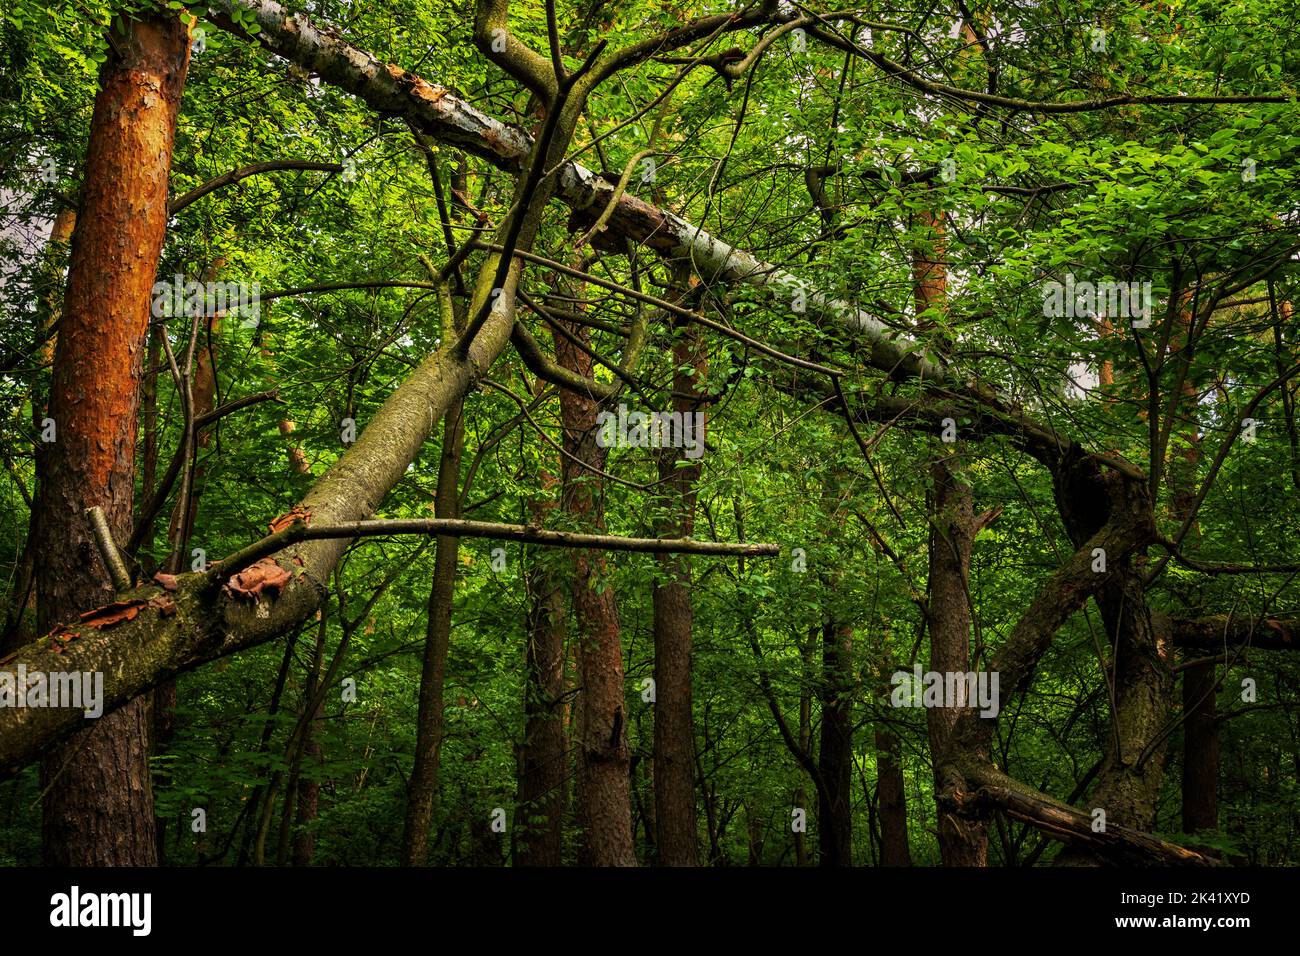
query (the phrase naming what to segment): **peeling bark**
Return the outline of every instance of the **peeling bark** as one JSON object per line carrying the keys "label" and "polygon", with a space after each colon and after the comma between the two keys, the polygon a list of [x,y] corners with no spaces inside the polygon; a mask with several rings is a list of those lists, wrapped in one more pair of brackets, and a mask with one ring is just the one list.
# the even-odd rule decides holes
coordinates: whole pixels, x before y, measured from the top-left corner
{"label": "peeling bark", "polygon": [[[166,226],[167,190],[175,126],[189,58],[189,33],[178,18],[127,19],[125,34],[116,37],[103,67],[91,125],[81,209],[74,234],[67,289],[55,353],[49,412],[58,432],[41,457],[41,489],[35,554],[40,629],[45,632],[113,599],[113,589],[103,572],[83,517],[86,508],[101,507],[116,541],[124,543],[131,534],[139,392],[154,280]],[[47,754],[42,764],[44,858],[55,865],[152,865],[157,861],[149,764],[148,700],[138,697]]]}

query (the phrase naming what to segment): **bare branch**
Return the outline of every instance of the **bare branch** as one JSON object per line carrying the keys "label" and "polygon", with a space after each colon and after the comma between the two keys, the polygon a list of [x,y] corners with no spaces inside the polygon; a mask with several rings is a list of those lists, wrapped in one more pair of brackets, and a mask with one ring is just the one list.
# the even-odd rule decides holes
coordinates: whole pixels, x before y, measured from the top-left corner
{"label": "bare branch", "polygon": [[431,519],[374,519],[317,526],[300,520],[220,561],[208,572],[213,581],[223,581],[260,560],[301,541],[413,534],[453,537],[477,537],[559,547],[643,553],[678,553],[703,555],[756,557],[778,555],[781,549],[776,544],[715,542],[676,538],[635,538],[551,530],[529,525],[513,525],[463,519],[435,518]]}

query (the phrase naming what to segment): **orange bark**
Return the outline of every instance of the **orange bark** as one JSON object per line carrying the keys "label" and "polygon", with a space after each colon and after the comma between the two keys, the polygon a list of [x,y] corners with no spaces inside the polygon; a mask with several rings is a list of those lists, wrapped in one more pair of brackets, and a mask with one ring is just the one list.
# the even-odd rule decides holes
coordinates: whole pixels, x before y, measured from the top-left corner
{"label": "orange bark", "polygon": [[[57,437],[42,453],[37,550],[38,619],[44,631],[112,600],[114,592],[87,532],[84,510],[102,506],[114,537],[124,543],[131,529],[139,391],[155,276],[166,229],[168,184],[176,122],[189,56],[189,32],[178,18],[129,19],[125,33],[114,35],[92,118],[81,208],[73,238],[69,275],[55,352],[49,412]],[[62,865],[150,865],[156,861],[148,753],[146,700],[140,697],[77,734],[47,757],[41,769],[45,798],[44,841],[47,861]]]}

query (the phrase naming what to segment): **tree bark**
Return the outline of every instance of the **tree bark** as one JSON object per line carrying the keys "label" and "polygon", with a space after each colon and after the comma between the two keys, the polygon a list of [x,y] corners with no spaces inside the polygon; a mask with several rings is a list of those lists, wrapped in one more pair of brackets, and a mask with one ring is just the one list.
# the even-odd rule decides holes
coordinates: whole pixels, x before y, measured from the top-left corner
{"label": "tree bark", "polygon": [[1216,708],[1217,682],[1217,667],[1212,663],[1190,665],[1182,671],[1183,688],[1184,738],[1182,794],[1182,831],[1187,834],[1218,829],[1218,789],[1220,746]]}
{"label": "tree bark", "polygon": [[[565,678],[567,605],[562,582],[549,559],[535,555],[525,578],[528,595],[525,706],[526,720],[524,738],[519,756],[519,774],[515,821],[512,833],[515,866],[560,866],[562,861],[562,830],[567,801],[568,771],[568,748],[565,724]],[[555,507],[554,499],[535,503],[531,517],[538,526],[544,523],[546,513]],[[558,484],[549,472],[540,474],[543,491]]]}
{"label": "tree bark", "polygon": [[818,826],[820,866],[852,866],[852,827],[851,804],[853,757],[852,747],[853,715],[852,626],[829,618],[822,626],[822,677],[818,689],[821,706],[821,721],[818,762],[823,785],[819,790]]}
{"label": "tree bark", "polygon": [[900,762],[900,750],[898,738],[885,727],[878,725],[874,733],[877,759],[877,792],[881,839],[880,866],[912,866],[909,846],[905,781]]}
{"label": "tree bark", "polygon": [[[658,572],[652,594],[655,668],[654,743],[654,794],[658,863],[667,866],[699,866],[695,791],[695,745],[693,724],[691,659],[693,616],[690,561],[683,555],[659,555]],[[701,471],[698,460],[686,459],[684,449],[664,449],[659,454],[659,475],[669,493],[661,504],[668,516],[655,532],[662,537],[691,537],[694,528],[695,486]],[[707,355],[699,326],[682,324],[674,345],[673,407],[684,423],[702,408]],[[705,437],[703,427],[695,433],[695,440],[702,449]]]}
{"label": "tree bark", "polygon": [[[1110,673],[1114,703],[1111,712],[1113,735],[1086,806],[1104,811],[1107,827],[1116,824],[1135,830],[1148,831],[1154,829],[1158,794],[1163,781],[1167,739],[1158,739],[1173,712],[1173,676],[1167,657],[1170,644],[1167,619],[1154,615],[1148,606],[1143,578],[1132,551],[1117,554],[1106,548],[1106,561],[1111,573],[1095,593],[1109,647],[1113,649]],[[1058,499],[1070,538],[1078,543],[1100,526],[1118,502],[1099,487],[1092,469],[1064,468],[1058,480]],[[1056,859],[1060,865],[1097,865],[1102,858],[1083,844],[1067,847]],[[1145,500],[1146,521],[1152,521],[1149,499]]]}
{"label": "tree bark", "polygon": [[[574,555],[572,585],[582,702],[578,741],[577,817],[584,834],[579,863],[591,866],[636,866],[631,826],[630,759],[626,729],[624,679],[619,620],[614,590],[608,586],[606,562],[603,553],[582,551]],[[592,398],[565,390],[560,396],[565,454],[562,465],[563,509],[581,523],[604,532],[602,482],[591,469],[603,470],[608,453],[596,443],[598,403]],[[592,358],[568,338],[556,332],[555,349],[558,364],[591,379],[593,370]],[[585,326],[567,322],[568,331],[586,345],[591,335]]]}
{"label": "tree bark", "polygon": [[[115,36],[103,67],[91,125],[81,209],[73,239],[71,263],[56,351],[49,412],[58,432],[42,456],[42,483],[36,563],[39,586],[38,616],[42,633],[112,599],[114,594],[87,533],[84,510],[99,505],[117,542],[124,543],[131,533],[139,391],[154,281],[166,227],[168,181],[176,121],[189,58],[189,32],[177,17],[128,18],[126,34]],[[42,763],[45,858],[56,866],[151,865],[157,861],[148,759],[148,700],[142,697],[131,701],[49,753]]]}
{"label": "tree bark", "polygon": [[[970,666],[971,604],[969,594],[969,572],[974,533],[973,494],[960,472],[960,464],[942,445],[931,467],[933,486],[929,552],[927,621],[930,633],[930,670],[941,673],[966,672]],[[947,274],[945,220],[944,213],[925,208],[918,213],[920,224],[928,230],[927,244],[913,248],[913,293],[918,317],[928,311],[945,311]],[[961,819],[937,804],[937,830],[941,856],[946,866],[983,866],[987,864],[987,825]],[[928,707],[926,716],[938,798],[941,792],[941,768],[952,741],[954,724],[965,701],[958,701],[955,707]]]}
{"label": "tree bark", "polygon": [[[930,634],[930,670],[938,673],[967,672],[970,668],[970,640],[971,612],[968,590],[970,560],[974,528],[972,492],[949,457],[940,453],[930,467],[934,486],[930,546],[928,619]],[[938,839],[944,866],[987,866],[987,823],[960,818],[939,805],[937,809]],[[932,757],[936,773],[936,797],[942,790],[940,770],[953,743],[953,729],[967,702],[959,700],[954,707],[929,707],[926,711]],[[968,686],[957,681],[959,690]]]}
{"label": "tree bark", "polygon": [[[911,866],[907,812],[905,779],[901,764],[901,750],[898,738],[883,721],[875,725],[874,734],[877,762],[877,795],[881,840],[880,866]],[[882,672],[881,694],[886,702],[889,698],[890,685],[888,678],[895,668],[887,653]]]}
{"label": "tree bark", "polygon": [[[303,761],[314,766],[312,772],[297,777],[296,826],[292,841],[292,866],[297,867],[311,866],[315,850],[315,834],[312,827],[318,815],[320,784],[318,773],[323,760],[320,736],[324,728],[324,704],[323,699],[315,706],[306,730],[302,753]],[[311,666],[305,685],[303,697],[306,706],[312,706],[317,697],[322,674],[325,642],[327,631],[326,618],[322,612],[315,642]]]}
{"label": "tree bark", "polygon": [[[428,604],[428,619],[420,689],[415,760],[407,791],[407,809],[403,833],[403,862],[408,866],[422,866],[427,858],[427,846],[437,779],[444,724],[444,688],[452,622],[452,612],[460,538],[439,535],[436,541],[435,565]],[[464,440],[463,403],[457,402],[446,416],[435,503],[435,517],[460,518],[459,479]]]}

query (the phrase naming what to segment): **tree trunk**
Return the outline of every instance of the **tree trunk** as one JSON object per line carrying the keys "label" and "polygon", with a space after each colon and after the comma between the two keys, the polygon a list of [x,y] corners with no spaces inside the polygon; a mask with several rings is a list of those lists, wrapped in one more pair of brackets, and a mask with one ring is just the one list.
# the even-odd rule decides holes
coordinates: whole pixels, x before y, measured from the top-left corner
{"label": "tree trunk", "polygon": [[[1220,766],[1220,746],[1216,699],[1218,690],[1217,667],[1213,662],[1190,665],[1182,671],[1183,734],[1182,831],[1187,834],[1218,828],[1218,782]],[[1201,461],[1202,449],[1196,414],[1198,396],[1194,387],[1185,381],[1179,402],[1187,418],[1178,431],[1182,447],[1170,455],[1169,468],[1170,499],[1169,518],[1179,527],[1196,506],[1197,474]],[[1174,347],[1185,345],[1193,320],[1191,305],[1185,297],[1178,312],[1179,324],[1174,337]],[[1200,532],[1198,523],[1193,522],[1183,546],[1199,544]]]}
{"label": "tree trunk", "polygon": [[[323,698],[315,707],[308,726],[302,751],[304,761],[313,766],[313,772],[297,777],[296,828],[293,836],[291,862],[294,867],[311,866],[315,849],[315,834],[311,828],[318,815],[320,784],[317,774],[322,761],[320,735],[324,728],[324,703]],[[322,675],[324,651],[327,628],[325,616],[322,612],[314,648],[312,662],[304,690],[304,702],[308,707],[316,700]]]}
{"label": "tree trunk", "polygon": [[818,763],[824,785],[819,791],[818,831],[821,866],[852,866],[852,832],[851,799],[853,756],[852,749],[853,715],[852,628],[841,622],[827,619],[822,628],[823,668],[819,691],[821,706],[821,727]]}
{"label": "tree trunk", "polygon": [[[971,611],[968,581],[974,526],[972,491],[959,474],[959,466],[942,450],[930,468],[934,485],[929,548],[929,601],[927,611],[931,642],[930,670],[942,673],[968,671],[970,664]],[[917,314],[946,308],[947,263],[944,213],[926,209],[918,213],[919,222],[929,231],[928,243],[913,248],[913,290]],[[984,866],[987,862],[987,824],[961,820],[941,807],[937,807],[937,827],[941,856],[946,866]],[[941,792],[940,767],[950,743],[958,708],[928,708],[927,719],[937,795]]]}
{"label": "tree trunk", "polygon": [[[131,533],[139,389],[154,281],[166,227],[168,182],[176,120],[189,58],[189,32],[177,17],[128,19],[126,33],[112,38],[92,119],[84,185],[56,351],[49,412],[58,432],[42,457],[42,487],[36,560],[39,589],[38,616],[42,632],[112,600],[114,592],[87,532],[84,510],[102,506],[116,541],[123,544]],[[45,857],[55,865],[152,865],[157,861],[148,755],[148,698],[143,695],[75,734],[42,761]]]}
{"label": "tree trunk", "polygon": [[[901,751],[898,738],[884,722],[875,724],[874,735],[877,760],[877,795],[881,841],[880,866],[911,866],[908,827],[905,780],[901,765]],[[895,668],[888,655],[884,663],[880,695],[888,702],[890,685],[888,678]]]}
{"label": "tree trunk", "polygon": [[[812,746],[812,699],[815,680],[815,656],[820,628],[812,627],[800,645],[801,669],[799,700],[798,746],[801,753],[810,755]],[[795,843],[796,865],[803,868],[812,864],[806,832],[801,830],[794,834]],[[799,785],[795,795],[795,807],[807,809],[806,772],[801,772]]]}
{"label": "tree trunk", "polygon": [[1220,748],[1216,707],[1217,683],[1216,665],[1212,663],[1199,663],[1186,668],[1182,673],[1183,686],[1184,738],[1182,796],[1182,831],[1188,835],[1203,830],[1216,830],[1218,826],[1218,787]]}
{"label": "tree trunk", "polygon": [[[567,607],[563,583],[546,557],[535,554],[525,580],[528,594],[525,707],[526,725],[519,757],[519,775],[515,820],[512,832],[514,865],[519,866],[560,866],[562,861],[562,827],[567,802],[568,758],[564,711]],[[532,520],[540,526],[555,500],[540,501],[533,507]],[[552,475],[543,471],[540,477],[543,490],[553,488],[556,483]]]}
{"label": "tree trunk", "polygon": [[874,733],[877,758],[877,787],[881,840],[880,866],[911,866],[908,832],[905,780],[899,760],[900,756],[899,740],[887,729],[878,725]]}
{"label": "tree trunk", "polygon": [[[1165,656],[1169,638],[1146,605],[1141,573],[1134,567],[1128,567],[1121,579],[1104,588],[1097,594],[1108,639],[1117,650],[1113,666],[1116,705],[1113,717],[1118,727],[1119,748],[1111,747],[1090,798],[1090,807],[1105,809],[1107,823],[1115,823],[1148,832],[1155,829],[1157,800],[1163,779],[1166,740],[1152,745],[1173,715],[1173,676]],[[1057,859],[1060,863],[1079,856],[1067,852]]]}
{"label": "tree trunk", "polygon": [[[1171,643],[1167,619],[1153,615],[1148,606],[1141,570],[1132,554],[1122,557],[1106,556],[1112,575],[1096,594],[1108,644],[1115,652],[1110,668],[1114,705],[1111,712],[1113,735],[1085,808],[1105,811],[1105,822],[1148,832],[1154,829],[1157,800],[1163,780],[1167,738],[1159,738],[1173,714],[1173,676],[1166,656]],[[1057,498],[1068,531],[1077,548],[1102,526],[1119,499],[1112,495],[1109,502],[1094,463],[1063,466],[1057,478]],[[1097,865],[1101,859],[1084,847],[1067,846],[1055,860],[1060,865]],[[1149,516],[1149,499],[1141,488],[1142,497]]]}
{"label": "tree trunk", "polygon": [[[658,861],[665,866],[698,866],[691,658],[693,615],[690,565],[685,555],[657,555],[658,573],[652,594],[655,665],[654,746],[654,796]],[[662,503],[668,517],[655,529],[658,537],[691,537],[694,528],[695,486],[700,474],[699,459],[687,459],[683,448],[660,451],[658,471],[668,493]],[[683,427],[702,406],[707,355],[699,326],[682,323],[674,347],[673,409],[682,415]],[[705,437],[702,426],[693,436],[702,450]]]}
{"label": "tree trunk", "polygon": [[[943,674],[968,671],[971,665],[969,639],[971,623],[968,583],[974,528],[972,491],[963,481],[954,463],[947,457],[937,457],[930,468],[934,484],[930,540],[928,617],[931,649],[929,670]],[[942,860],[945,866],[987,866],[987,823],[960,818],[938,805],[937,810],[938,838]],[[954,707],[929,707],[926,712],[932,758],[936,773],[936,795],[943,790],[938,771],[945,759],[959,713],[968,703],[959,700]],[[960,681],[955,684],[959,691],[968,686]]]}
{"label": "tree trunk", "polygon": [[[459,548],[459,537],[437,536],[435,566],[428,604],[428,621],[420,690],[416,750],[412,773],[408,786],[407,810],[403,832],[402,861],[409,866],[422,866],[427,858],[427,844],[437,780],[444,721],[444,691]],[[457,401],[446,416],[434,514],[441,518],[459,518],[459,479],[464,437],[463,420],[463,403]]]}
{"label": "tree trunk", "polygon": [[[624,674],[616,596],[606,580],[606,562],[603,552],[575,552],[572,585],[582,702],[578,739],[577,815],[584,837],[578,862],[591,866],[636,866],[631,824],[630,757],[626,733]],[[562,463],[563,508],[582,524],[599,531],[604,531],[602,482],[592,469],[603,469],[608,453],[596,443],[598,402],[588,397],[563,389],[560,399],[566,452]],[[554,347],[559,364],[590,379],[594,367],[591,357],[557,331]],[[590,337],[587,327],[568,322],[567,329],[585,345]]]}

